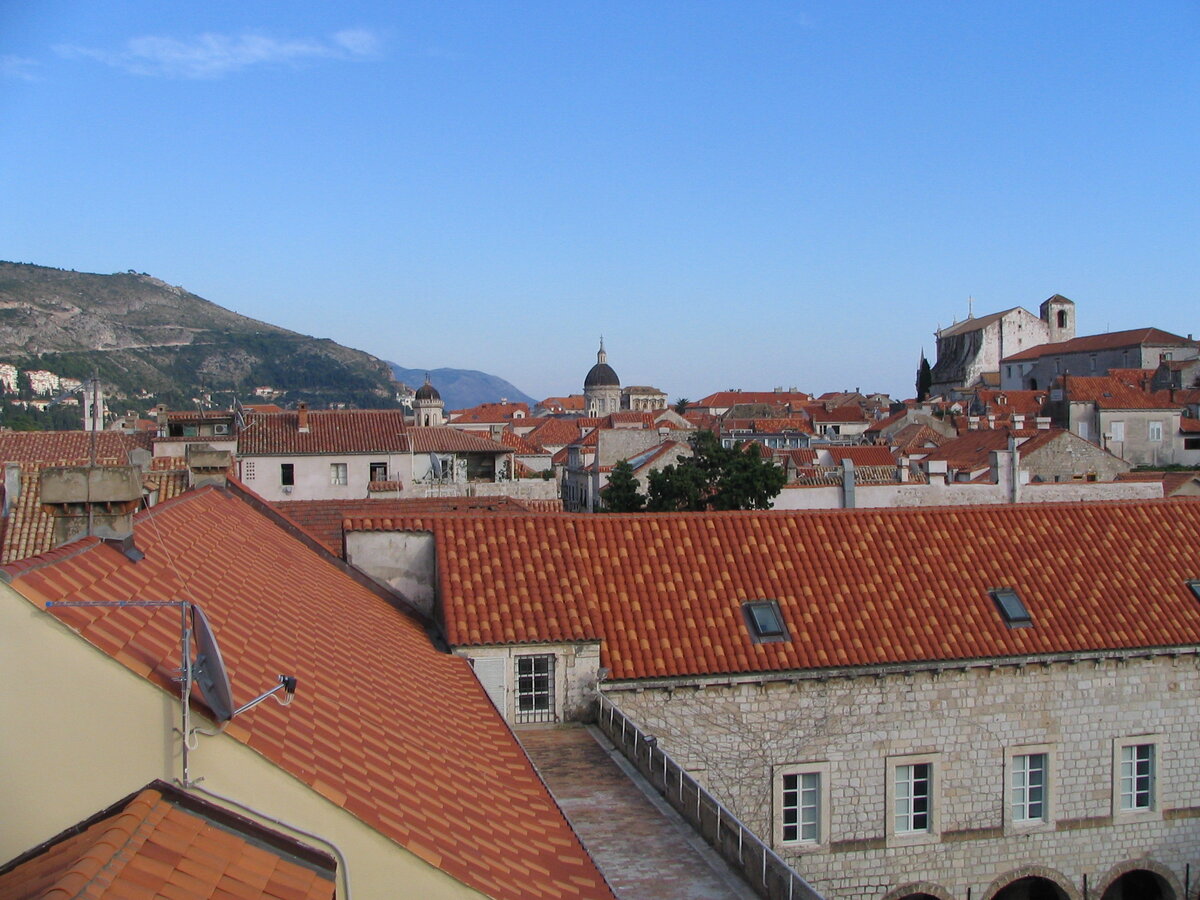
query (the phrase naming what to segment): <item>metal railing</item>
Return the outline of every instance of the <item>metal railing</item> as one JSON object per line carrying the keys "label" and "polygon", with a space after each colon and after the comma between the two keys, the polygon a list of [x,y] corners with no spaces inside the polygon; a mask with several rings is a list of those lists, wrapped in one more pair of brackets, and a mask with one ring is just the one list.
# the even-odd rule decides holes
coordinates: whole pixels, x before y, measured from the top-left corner
{"label": "metal railing", "polygon": [[753,832],[745,826],[664,751],[657,748],[657,740],[646,734],[620,711],[606,696],[600,695],[598,726],[634,766],[664,797],[667,801],[745,880],[756,893],[768,900],[824,900],[824,898]]}

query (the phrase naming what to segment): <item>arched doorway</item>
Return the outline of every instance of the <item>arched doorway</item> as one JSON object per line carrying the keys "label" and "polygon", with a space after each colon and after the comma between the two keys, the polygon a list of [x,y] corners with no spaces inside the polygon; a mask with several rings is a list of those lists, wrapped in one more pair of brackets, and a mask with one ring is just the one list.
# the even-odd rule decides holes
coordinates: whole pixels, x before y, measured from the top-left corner
{"label": "arched doorway", "polygon": [[1028,876],[1019,879],[1007,885],[993,896],[993,900],[1069,900],[1068,896],[1059,886],[1049,879],[1036,876]]}
{"label": "arched doorway", "polygon": [[1176,900],[1176,894],[1167,881],[1157,874],[1143,869],[1136,869],[1125,873],[1110,884],[1103,894],[1101,900]]}

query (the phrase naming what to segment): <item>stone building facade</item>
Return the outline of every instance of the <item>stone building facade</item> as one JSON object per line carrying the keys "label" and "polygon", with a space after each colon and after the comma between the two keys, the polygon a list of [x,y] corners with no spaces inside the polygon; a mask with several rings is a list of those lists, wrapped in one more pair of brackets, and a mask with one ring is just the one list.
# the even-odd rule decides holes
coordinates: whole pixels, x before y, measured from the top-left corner
{"label": "stone building facade", "polygon": [[[1196,647],[1177,655],[1096,655],[1024,661],[976,661],[969,667],[850,672],[795,679],[681,683],[655,687],[606,685],[606,697],[658,739],[662,748],[684,766],[830,900],[908,896],[902,889],[911,873],[920,873],[924,893],[948,899],[989,898],[1035,869],[1058,890],[1045,896],[1083,898],[1085,879],[1093,897],[1102,897],[1117,875],[1134,868],[1152,872],[1165,883],[1159,896],[1182,898],[1187,866],[1198,862],[1196,818],[1200,816],[1200,749],[1196,746],[1193,696],[1200,686]],[[929,829],[906,833],[898,829],[894,814],[897,767],[914,763],[930,765]],[[814,838],[784,836],[784,777],[798,773],[814,773],[821,813]],[[1126,747],[1151,747],[1152,794],[1145,809],[1122,809],[1122,755]],[[1014,769],[1041,756],[1042,804],[1035,817],[1013,797]]]}

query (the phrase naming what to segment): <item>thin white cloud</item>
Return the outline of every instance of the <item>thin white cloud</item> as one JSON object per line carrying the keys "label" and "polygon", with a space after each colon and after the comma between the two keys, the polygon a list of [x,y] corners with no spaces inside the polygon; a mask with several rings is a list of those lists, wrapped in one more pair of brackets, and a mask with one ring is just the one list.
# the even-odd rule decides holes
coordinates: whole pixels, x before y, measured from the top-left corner
{"label": "thin white cloud", "polygon": [[10,55],[0,55],[0,78],[28,81],[38,81],[37,71],[39,64],[36,60]]}
{"label": "thin white cloud", "polygon": [[89,59],[138,75],[201,79],[216,78],[254,66],[267,65],[296,65],[309,61],[325,59],[344,60],[362,60],[378,55],[380,42],[372,32],[364,29],[347,29],[334,34],[328,39],[283,39],[250,33],[231,35],[205,33],[188,40],[152,35],[130,39],[120,50],[114,51],[70,45],[59,46],[54,49],[63,57]]}

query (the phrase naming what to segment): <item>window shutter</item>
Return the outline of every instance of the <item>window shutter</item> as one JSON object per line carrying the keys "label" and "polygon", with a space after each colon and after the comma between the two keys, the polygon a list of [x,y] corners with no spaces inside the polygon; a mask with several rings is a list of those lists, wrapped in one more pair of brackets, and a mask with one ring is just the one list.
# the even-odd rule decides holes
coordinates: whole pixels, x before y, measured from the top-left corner
{"label": "window shutter", "polygon": [[499,657],[470,658],[477,678],[494,704],[504,717],[506,716],[505,703],[505,678],[508,662],[505,658]]}

